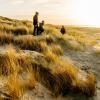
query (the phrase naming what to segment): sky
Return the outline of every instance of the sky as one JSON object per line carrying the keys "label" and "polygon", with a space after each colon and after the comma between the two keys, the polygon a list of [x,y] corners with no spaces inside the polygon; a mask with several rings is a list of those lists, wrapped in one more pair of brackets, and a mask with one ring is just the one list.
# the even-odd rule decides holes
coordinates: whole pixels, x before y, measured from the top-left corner
{"label": "sky", "polygon": [[10,17],[13,18],[17,19],[32,20],[32,17],[37,10],[39,13],[39,20],[45,20],[46,23],[55,24],[73,25],[82,25],[93,26],[100,27],[100,11],[99,13],[100,7],[100,0],[0,0],[0,16]]}

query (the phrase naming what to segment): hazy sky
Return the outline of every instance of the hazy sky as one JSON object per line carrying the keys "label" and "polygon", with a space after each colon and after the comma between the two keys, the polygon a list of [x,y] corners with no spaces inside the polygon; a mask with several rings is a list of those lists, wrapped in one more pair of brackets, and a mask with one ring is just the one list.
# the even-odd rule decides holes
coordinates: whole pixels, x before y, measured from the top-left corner
{"label": "hazy sky", "polygon": [[0,14],[1,16],[5,16],[14,18],[23,19],[28,19],[32,20],[32,16],[36,10],[37,11],[41,14],[39,14],[40,22],[43,18],[47,23],[58,24],[62,24],[83,25],[89,25],[100,26],[100,11],[99,13],[100,7],[100,0],[0,0]]}

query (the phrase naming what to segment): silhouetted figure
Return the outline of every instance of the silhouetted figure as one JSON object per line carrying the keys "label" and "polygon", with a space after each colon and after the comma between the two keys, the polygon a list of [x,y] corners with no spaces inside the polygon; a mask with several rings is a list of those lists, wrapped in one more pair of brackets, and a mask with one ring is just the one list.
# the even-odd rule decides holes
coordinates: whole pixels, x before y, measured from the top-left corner
{"label": "silhouetted figure", "polygon": [[41,33],[44,32],[44,21],[40,22],[42,23],[39,23],[38,31],[38,35],[39,35],[43,34]]}
{"label": "silhouetted figure", "polygon": [[36,12],[33,18],[33,22],[34,28],[33,34],[35,37],[38,33],[38,17],[39,13],[37,12]]}
{"label": "silhouetted figure", "polygon": [[63,35],[64,34],[66,33],[65,27],[63,25],[60,31]]}

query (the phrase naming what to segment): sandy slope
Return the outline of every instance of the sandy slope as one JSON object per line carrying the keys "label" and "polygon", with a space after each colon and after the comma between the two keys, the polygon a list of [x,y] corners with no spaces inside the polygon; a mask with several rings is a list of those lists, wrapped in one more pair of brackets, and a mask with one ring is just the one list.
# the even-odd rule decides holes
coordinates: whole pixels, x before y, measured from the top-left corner
{"label": "sandy slope", "polygon": [[[19,99],[22,100],[100,100],[100,55],[96,56],[98,55],[94,54],[94,48],[92,46],[88,47],[85,51],[77,51],[69,49],[65,45],[61,44],[61,47],[64,49],[64,53],[62,57],[62,60],[66,60],[65,61],[69,59],[71,61],[78,67],[85,71],[91,70],[96,74],[97,78],[97,95],[91,98],[88,98],[82,95],[76,95],[69,93],[71,94],[66,95],[66,97],[64,97],[60,96],[56,98],[51,95],[50,91],[49,91],[43,86],[39,83],[36,85],[35,89],[34,89],[30,91],[26,91],[24,95]],[[4,93],[8,92],[5,89],[4,84],[6,81],[6,79],[5,78],[1,76],[0,79],[0,97],[3,97],[1,98],[0,99],[1,100],[10,100],[8,99],[1,99],[7,97]],[[13,20],[13,21],[9,19],[9,21],[6,17],[6,20],[1,17],[0,19],[2,19],[1,22],[3,23],[14,24],[16,23],[16,20]],[[95,34],[91,34],[92,36],[90,37],[95,38],[100,37],[100,33],[96,33]],[[32,51],[31,54],[33,54],[33,60],[38,54],[37,52]],[[4,51],[1,47],[0,49],[0,53]],[[100,39],[98,39],[97,42],[100,43]],[[82,35],[84,33],[83,31]],[[30,52],[30,51],[26,51],[29,52]]]}
{"label": "sandy slope", "polygon": [[[89,99],[91,98],[87,99],[89,98],[82,99],[84,98],[80,99],[78,98],[76,99],[75,98],[70,100],[74,100],[100,100],[99,96],[100,98],[100,56],[95,56],[97,55],[93,54],[92,50],[91,53],[89,49],[89,52],[87,49],[87,51],[83,53],[84,52],[77,52],[69,50],[65,50],[68,52],[65,52],[65,56],[64,54],[63,59],[68,59],[68,58],[73,61],[75,65],[81,68],[81,69],[86,71],[91,70],[96,74],[97,78],[97,96],[94,96],[96,97]],[[69,100],[71,99],[67,99]]]}
{"label": "sandy slope", "polygon": [[[22,98],[19,99],[22,100],[100,100],[99,98],[100,94],[100,84],[99,80],[100,76],[99,69],[100,71],[99,67],[100,63],[99,62],[99,58],[96,56],[92,54],[93,53],[88,51],[88,50],[83,53],[84,52],[78,52],[80,51],[74,52],[76,51],[69,50],[65,48],[65,53],[63,57],[62,56],[62,60],[67,60],[65,59],[69,60],[68,59],[72,60],[72,62],[73,62],[79,67],[80,67],[86,71],[89,67],[85,67],[88,66],[91,66],[93,70],[93,72],[94,70],[96,74],[98,79],[97,94],[97,95],[91,98],[88,98],[82,95],[76,95],[69,93],[71,94],[66,95],[66,97],[64,97],[60,96],[56,98],[51,95],[50,91],[49,91],[44,87],[40,84],[38,83],[35,88],[36,89],[34,89],[31,91],[26,91]],[[3,84],[5,81],[5,79],[1,77],[0,80],[0,86],[1,90],[5,92],[3,85]],[[31,52],[31,55],[32,53],[34,57],[33,58],[37,56],[35,55],[39,55],[39,54],[35,52]],[[5,95],[1,93],[1,96],[4,97],[5,97]],[[27,53],[31,51],[25,51]],[[82,67],[83,65],[84,67]]]}
{"label": "sandy slope", "polygon": [[[58,96],[60,97],[56,98],[55,98],[51,96],[49,91],[41,85],[39,83],[35,91],[36,92],[37,90],[37,93],[33,94],[31,93],[33,92],[30,92],[26,93],[22,100],[31,100],[33,99],[24,99],[28,97],[32,98],[31,97],[33,96],[34,100],[96,100],[100,100],[99,95],[100,97],[100,56],[97,56],[93,53],[92,48],[92,47],[88,49],[84,52],[70,50],[65,47],[64,46],[65,51],[63,52],[65,52],[62,58],[62,60],[70,59],[75,65],[79,67],[83,70],[88,71],[86,70],[91,70],[96,74],[97,78],[97,95],[92,98],[88,98],[80,95],[80,96],[78,95],[69,94],[65,97]],[[29,96],[30,95],[32,96]],[[81,96],[81,99],[80,98]]]}
{"label": "sandy slope", "polygon": [[[69,59],[73,61],[74,64],[80,68],[85,71],[91,70],[92,71],[96,74],[97,78],[97,96],[96,96],[93,98],[89,99],[89,100],[100,100],[99,96],[100,98],[100,55],[96,55],[94,52],[94,51],[93,47],[89,47],[89,48],[84,51],[86,52],[82,52],[70,50],[66,47],[64,45],[64,52],[65,50],[63,58],[64,60],[69,58]],[[98,34],[95,34],[95,37],[100,37],[100,33],[96,33]],[[84,99],[81,100],[88,100],[88,99],[89,98],[86,98]],[[80,100],[78,99],[74,99],[76,98],[72,99],[73,100]],[[98,40],[98,43],[100,43],[100,40]]]}

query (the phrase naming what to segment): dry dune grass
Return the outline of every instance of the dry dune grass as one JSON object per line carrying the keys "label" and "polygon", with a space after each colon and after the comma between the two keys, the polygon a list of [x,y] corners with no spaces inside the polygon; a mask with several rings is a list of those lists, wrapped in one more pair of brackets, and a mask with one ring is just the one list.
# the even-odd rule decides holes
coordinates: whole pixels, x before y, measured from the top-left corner
{"label": "dry dune grass", "polygon": [[12,34],[8,34],[4,33],[1,32],[0,35],[0,43],[1,45],[6,44],[8,44],[13,43],[14,37]]}
{"label": "dry dune grass", "polygon": [[22,51],[18,52],[16,51],[14,47],[10,45],[11,46],[6,46],[5,50],[7,50],[7,52],[6,53],[2,55],[1,53],[0,58],[0,63],[1,61],[0,66],[2,69],[2,74],[5,75],[9,75],[14,73],[15,72],[19,72],[17,73],[21,72],[21,71],[26,69],[27,71],[29,67],[27,66],[31,66],[31,60],[29,56],[25,55]]}
{"label": "dry dune grass", "polygon": [[[95,40],[88,40],[88,35],[79,32],[82,30],[78,28],[72,29],[70,32],[68,28],[68,34],[63,36],[60,34],[58,26],[57,28],[51,25],[52,26],[45,26],[46,30],[39,38],[35,37],[28,34],[32,34],[32,23],[29,22],[19,21],[12,20],[12,23],[10,23],[11,20],[10,20],[6,18],[2,19],[3,23],[6,23],[7,20],[7,24],[0,25],[0,32],[1,30],[0,37],[0,43],[3,44],[9,44],[11,43],[16,46],[17,50],[13,47],[10,46],[6,47],[6,51],[8,51],[4,54],[0,54],[0,65],[3,76],[4,74],[8,79],[6,86],[8,89],[10,95],[15,99],[21,97],[24,93],[26,89],[32,90],[35,86],[37,81],[43,85],[50,90],[52,94],[56,96],[60,95],[64,95],[70,92],[79,93],[85,94],[85,95],[89,96],[93,96],[95,95],[96,87],[95,89],[96,84],[96,80],[94,75],[90,73],[89,73],[85,76],[81,73],[79,71],[72,63],[68,61],[68,63],[66,60],[66,63],[62,61],[61,56],[64,52],[62,47],[65,46],[67,49],[67,47],[72,50],[82,50],[84,49],[86,45],[90,45]],[[38,59],[33,60],[33,58],[29,55],[27,55],[23,52],[19,50],[31,50],[39,52],[43,54],[43,56]],[[25,72],[28,74],[26,78],[26,80],[22,80],[21,74],[22,76],[23,72]],[[46,60],[44,61],[44,63],[42,59]],[[18,26],[20,25],[21,27]],[[4,32],[6,33],[1,33]],[[20,36],[15,36],[18,35]]]}
{"label": "dry dune grass", "polygon": [[73,38],[82,45],[85,46],[90,46],[94,44],[95,44],[96,41],[95,40],[92,36],[93,32],[94,34],[99,31],[98,29],[96,32],[96,28],[94,32],[93,30],[95,29],[91,28],[92,29],[86,28],[79,28],[81,27],[77,28],[78,27],[74,28],[75,27],[71,28],[71,27],[67,29],[68,31],[68,35],[71,36],[73,37],[71,38]]}
{"label": "dry dune grass", "polygon": [[[52,92],[52,94],[56,96],[61,95],[59,94],[65,95],[70,92],[77,93],[81,93],[87,96],[91,96],[95,95],[96,87],[96,80],[95,75],[90,73],[86,75],[86,78],[84,75],[84,74],[79,73],[79,69],[78,69],[72,64],[68,61],[69,62],[62,62],[60,58],[52,53],[53,52],[47,52],[49,53],[45,54],[45,58],[48,63],[52,63],[51,64],[43,65],[37,63],[33,64],[33,68],[35,75],[35,79],[36,77],[37,81],[41,83]],[[81,79],[79,75],[83,76],[81,77]],[[85,79],[85,82],[84,80]]]}
{"label": "dry dune grass", "polygon": [[45,57],[47,62],[51,63],[52,62],[57,62],[59,59],[60,58],[51,51],[49,49],[48,51],[44,53]]}
{"label": "dry dune grass", "polygon": [[31,21],[25,20],[27,21],[22,21],[22,25],[23,24],[29,28],[33,26],[32,25]]}
{"label": "dry dune grass", "polygon": [[1,18],[0,16],[1,21],[0,19],[0,31],[5,32],[8,34],[9,33],[11,33],[15,35],[25,35],[28,34],[26,35],[31,34],[33,33],[32,23],[29,21],[24,21],[12,20],[8,19],[10,20],[6,20],[6,18]]}
{"label": "dry dune grass", "polygon": [[16,99],[20,99],[24,94],[27,90],[31,90],[35,89],[36,83],[36,81],[34,77],[34,73],[32,71],[31,73],[31,69],[30,72],[29,70],[27,74],[26,72],[27,76],[25,75],[27,77],[23,77],[26,79],[24,79],[16,72],[15,72],[12,74],[8,76],[8,79],[6,84],[5,85],[8,91],[8,93],[12,98],[16,100]]}
{"label": "dry dune grass", "polygon": [[7,75],[14,72],[20,68],[18,68],[19,66],[16,67],[17,62],[15,57],[16,55],[16,51],[13,49],[9,47],[7,53],[3,55],[0,55],[0,61],[1,61],[0,65],[2,69],[2,73],[3,75]]}
{"label": "dry dune grass", "polygon": [[58,55],[58,56],[63,54],[63,50],[60,45],[54,44],[52,44],[51,46],[50,44],[51,50],[54,54]]}
{"label": "dry dune grass", "polygon": [[66,67],[65,63],[63,66],[59,66],[63,68],[58,69],[57,67],[55,70],[47,67],[41,66],[43,65],[35,64],[34,66],[33,64],[33,68],[35,75],[35,76],[38,82],[42,83],[43,85],[51,91],[54,96],[56,96],[61,95],[59,94],[65,95],[70,92],[77,93],[75,92],[80,93],[81,93],[88,96],[92,96],[95,95],[95,78],[93,74],[89,74],[89,76],[87,76],[86,81],[82,80],[83,79],[78,79],[78,70],[72,66],[70,66],[66,65],[69,67]]}
{"label": "dry dune grass", "polygon": [[59,43],[61,46],[62,47],[65,49],[68,49],[76,51],[84,51],[86,48],[86,46],[78,42],[74,37],[67,34],[64,35],[59,37],[58,36],[56,40],[58,44]]}
{"label": "dry dune grass", "polygon": [[67,47],[70,49],[78,51],[84,51],[86,47],[84,47],[86,46],[81,44],[75,40],[68,40],[66,43]]}
{"label": "dry dune grass", "polygon": [[5,85],[9,92],[9,95],[14,98],[17,98],[22,95],[23,91],[22,87],[21,86],[21,82],[20,82],[18,77],[18,73],[20,69],[20,66],[16,58],[17,54],[15,50],[11,47],[9,47],[9,50],[7,50],[6,54],[5,54],[1,56],[0,55],[1,62],[0,67],[2,67],[2,74],[4,75],[8,75],[8,79],[6,84]]}
{"label": "dry dune grass", "polygon": [[33,34],[33,26],[31,22],[29,21],[22,21],[23,25],[22,23],[23,26],[24,24],[25,28],[26,26],[29,32],[29,34]]}
{"label": "dry dune grass", "polygon": [[93,73],[89,73],[86,77],[86,78],[83,79],[79,77],[78,78],[76,82],[76,85],[74,86],[74,90],[77,94],[77,92],[81,92],[86,95],[89,96],[95,95],[96,91],[95,93],[96,89],[96,84],[95,86],[96,82],[96,78],[94,74]]}
{"label": "dry dune grass", "polygon": [[[19,53],[13,48],[15,47],[9,46],[5,48],[7,49],[5,53],[5,54],[0,55],[0,66],[2,69],[2,74],[4,75],[8,75],[6,76],[7,78],[7,83],[5,85],[9,94],[13,99],[13,100],[16,99],[20,98],[24,93],[25,91],[25,89],[33,89],[35,86],[34,76],[33,73],[32,74],[30,67],[31,69],[31,61],[30,56],[25,55],[23,52],[19,52]],[[24,83],[23,82],[21,76],[19,75],[25,71],[30,71],[27,73],[29,73],[26,82],[27,80],[26,84]]]}
{"label": "dry dune grass", "polygon": [[0,23],[0,31],[3,32],[7,33],[11,33],[14,27],[12,26],[14,25],[9,25],[5,23],[4,24]]}
{"label": "dry dune grass", "polygon": [[15,42],[14,40],[15,45],[17,45],[22,48],[27,49],[31,49],[29,50],[33,49],[33,47],[35,43],[36,40],[34,39],[35,38],[29,35],[25,36],[27,35],[22,35],[24,36],[19,36],[15,38]]}
{"label": "dry dune grass", "polygon": [[40,41],[45,42],[49,45],[56,43],[55,37],[54,37],[51,35],[47,35],[43,34],[42,36],[38,37],[38,41],[42,42]]}
{"label": "dry dune grass", "polygon": [[[57,42],[59,38],[63,38],[61,40],[63,39],[65,42],[66,44],[67,42],[66,47],[67,45],[69,49],[76,50],[85,51],[83,50],[87,47],[86,46],[90,45],[94,45],[96,43],[94,39],[88,34],[87,33],[88,29],[87,28],[85,33],[81,28],[73,28],[69,27],[65,30],[69,31],[66,33],[68,35],[61,36],[60,29],[58,28],[55,27],[57,26],[49,25],[45,25],[45,32],[43,34],[43,38],[40,39],[46,41],[47,44],[51,44]],[[11,22],[14,24],[9,25],[5,23],[6,24],[1,24],[0,27],[1,25],[0,29],[1,28],[0,30],[7,33],[7,34],[10,33],[14,34],[15,35],[27,35],[32,34],[33,30],[32,25],[32,23],[28,21],[15,21],[15,20]],[[20,24],[20,28],[19,26]]]}
{"label": "dry dune grass", "polygon": [[20,36],[16,37],[15,42],[14,40],[15,45],[16,45],[22,49],[31,50],[33,50],[39,52],[45,52],[47,49],[48,48],[46,43],[41,41],[41,42],[35,39],[33,36],[29,35],[23,35],[25,36]]}
{"label": "dry dune grass", "polygon": [[[6,86],[9,91],[9,93],[12,97],[17,98],[18,98],[24,94],[25,89],[30,89],[30,90],[34,88],[35,82],[37,81],[42,84],[47,88],[50,90],[53,95],[57,96],[61,94],[64,95],[69,92],[75,92],[82,93],[88,96],[93,96],[95,93],[95,76],[92,74],[87,74],[89,75],[85,78],[85,82],[83,79],[78,78],[78,70],[73,64],[62,62],[59,57],[51,52],[48,52],[44,57],[45,61],[47,61],[47,64],[43,63],[42,60],[38,62],[39,61],[33,61],[31,57],[27,55],[27,56],[23,53],[17,52],[14,48],[10,47],[9,46],[9,50],[7,50],[6,54],[5,54],[2,56],[0,56],[0,62],[1,60],[0,67],[4,68],[3,69],[3,74],[6,75],[8,74],[8,81],[6,85]],[[28,68],[29,69],[32,68],[27,78],[27,82],[26,83],[20,80],[20,78],[18,78],[21,72],[22,73],[26,68],[26,72]],[[39,62],[41,62],[42,63],[40,65]],[[53,66],[57,66],[55,67],[53,67]],[[51,68],[51,64],[52,66]],[[30,83],[31,81],[31,85]],[[13,87],[12,85],[13,83]]]}
{"label": "dry dune grass", "polygon": [[46,25],[45,27],[45,31],[44,34],[52,35],[56,37],[59,36],[61,36],[60,30],[56,29],[55,26],[51,26],[50,24],[50,26]]}
{"label": "dry dune grass", "polygon": [[9,76],[8,77],[7,83],[5,85],[8,91],[9,91],[9,95],[14,99],[15,99],[15,100],[20,98],[24,93],[25,89],[24,91],[24,87],[23,87],[21,82],[19,78],[18,79],[18,74],[16,73],[14,73]]}
{"label": "dry dune grass", "polygon": [[28,28],[24,26],[20,26],[19,28],[18,26],[13,28],[13,33],[16,35],[24,35],[29,34]]}
{"label": "dry dune grass", "polygon": [[45,40],[48,45],[56,42],[55,41],[55,40],[53,36],[51,35],[47,35],[45,38]]}

